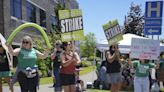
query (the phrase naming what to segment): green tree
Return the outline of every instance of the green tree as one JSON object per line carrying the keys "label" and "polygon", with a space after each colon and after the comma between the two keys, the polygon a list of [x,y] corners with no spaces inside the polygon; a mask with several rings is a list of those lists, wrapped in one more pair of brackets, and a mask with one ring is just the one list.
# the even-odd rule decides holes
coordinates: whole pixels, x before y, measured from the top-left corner
{"label": "green tree", "polygon": [[55,33],[60,34],[61,33],[60,30],[60,26],[58,12],[60,10],[64,10],[65,8],[65,6],[60,4],[61,3],[57,4],[58,5],[54,8],[55,16],[56,14],[57,25],[53,25],[53,26]]}
{"label": "green tree", "polygon": [[[39,59],[37,60],[37,64],[39,68],[41,76],[42,77],[47,77],[48,75],[49,70],[52,70],[51,62],[50,55],[48,58],[44,59]],[[40,38],[34,38],[34,44],[35,48],[37,48],[37,50],[41,51],[39,52],[44,52],[45,47],[46,48],[45,44],[46,44],[43,38],[39,37]],[[50,39],[50,41],[52,45],[52,41]],[[50,38],[49,35],[48,37]]]}
{"label": "green tree", "polygon": [[144,18],[144,14],[143,14],[141,9],[141,5],[136,5],[132,3],[131,2],[130,10],[127,16],[125,16],[125,22],[124,26],[125,28],[124,33],[127,34],[125,33],[130,33],[138,35],[143,36],[143,32]]}
{"label": "green tree", "polygon": [[95,54],[96,42],[96,38],[94,33],[89,32],[85,37],[85,40],[81,42],[80,47],[81,52],[80,50],[81,54],[81,56],[84,57],[88,57],[88,58],[95,55],[94,52]]}
{"label": "green tree", "polygon": [[164,38],[159,40],[161,41],[160,42],[164,44]]}
{"label": "green tree", "polygon": [[61,34],[60,30],[60,26],[58,12],[60,10],[64,10],[65,9],[65,5],[61,5],[59,2],[55,8],[54,7],[54,12],[56,16],[56,22],[57,24],[56,25],[52,25],[52,30],[54,30],[50,32],[49,35],[49,40],[50,38],[53,43],[57,41],[55,40],[61,40],[61,38],[60,34]]}

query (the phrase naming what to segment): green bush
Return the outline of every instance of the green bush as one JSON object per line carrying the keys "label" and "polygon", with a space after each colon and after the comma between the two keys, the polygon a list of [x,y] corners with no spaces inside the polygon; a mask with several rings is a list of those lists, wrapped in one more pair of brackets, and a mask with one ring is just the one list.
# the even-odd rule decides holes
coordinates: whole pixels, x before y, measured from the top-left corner
{"label": "green bush", "polygon": [[96,61],[101,62],[101,58],[100,57],[96,57]]}
{"label": "green bush", "polygon": [[87,67],[92,65],[91,61],[82,61],[81,64],[82,67]]}
{"label": "green bush", "polygon": [[99,57],[90,56],[87,60],[90,61],[94,61],[94,59],[97,61],[101,61],[101,58]]}
{"label": "green bush", "polygon": [[51,62],[52,63],[50,59],[51,58],[46,58],[48,59],[39,59],[37,60],[37,64],[39,68],[40,72],[40,76],[43,77],[48,77],[49,76],[48,73],[49,70],[52,70]]}
{"label": "green bush", "polygon": [[88,59],[88,61],[94,61],[95,56],[94,58],[94,56],[90,56]]}

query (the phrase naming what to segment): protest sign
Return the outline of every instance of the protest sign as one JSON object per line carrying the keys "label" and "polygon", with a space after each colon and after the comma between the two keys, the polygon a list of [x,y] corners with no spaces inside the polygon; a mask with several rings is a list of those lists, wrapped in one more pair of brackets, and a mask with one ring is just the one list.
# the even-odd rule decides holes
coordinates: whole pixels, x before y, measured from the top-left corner
{"label": "protest sign", "polygon": [[83,26],[82,11],[78,9],[73,9],[71,10],[60,10],[58,11],[60,24],[61,30],[60,28],[61,37],[62,41],[69,41],[78,40],[82,40],[84,39]]}
{"label": "protest sign", "polygon": [[123,36],[122,36],[120,27],[117,20],[113,20],[115,21],[110,21],[106,24],[103,25],[104,32],[108,41],[108,44],[111,45],[118,42],[119,41],[123,39]]}
{"label": "protest sign", "polygon": [[132,38],[131,45],[131,50],[130,57],[132,58],[143,59],[154,60],[158,60],[159,55],[160,51],[160,41],[158,40],[144,39],[136,38]]}

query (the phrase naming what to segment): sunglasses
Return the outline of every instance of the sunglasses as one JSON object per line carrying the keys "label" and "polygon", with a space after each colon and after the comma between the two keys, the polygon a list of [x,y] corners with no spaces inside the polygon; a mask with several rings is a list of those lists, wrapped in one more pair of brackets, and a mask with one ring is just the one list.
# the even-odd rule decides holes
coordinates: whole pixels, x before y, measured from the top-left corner
{"label": "sunglasses", "polygon": [[29,44],[29,42],[27,41],[22,41],[23,44]]}
{"label": "sunglasses", "polygon": [[66,44],[70,46],[72,44]]}
{"label": "sunglasses", "polygon": [[56,44],[56,46],[60,46],[62,44]]}

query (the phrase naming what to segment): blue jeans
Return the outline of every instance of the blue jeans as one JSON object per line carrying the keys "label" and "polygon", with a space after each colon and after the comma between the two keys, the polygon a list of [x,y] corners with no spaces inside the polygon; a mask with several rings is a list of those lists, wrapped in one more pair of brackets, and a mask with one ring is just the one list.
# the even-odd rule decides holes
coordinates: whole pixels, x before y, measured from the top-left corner
{"label": "blue jeans", "polygon": [[134,92],[149,92],[149,77],[136,77],[135,75],[134,80]]}
{"label": "blue jeans", "polygon": [[56,67],[54,67],[53,72],[55,78],[55,82],[54,87],[55,87],[55,91],[61,91],[61,87],[60,78],[60,69]]}

